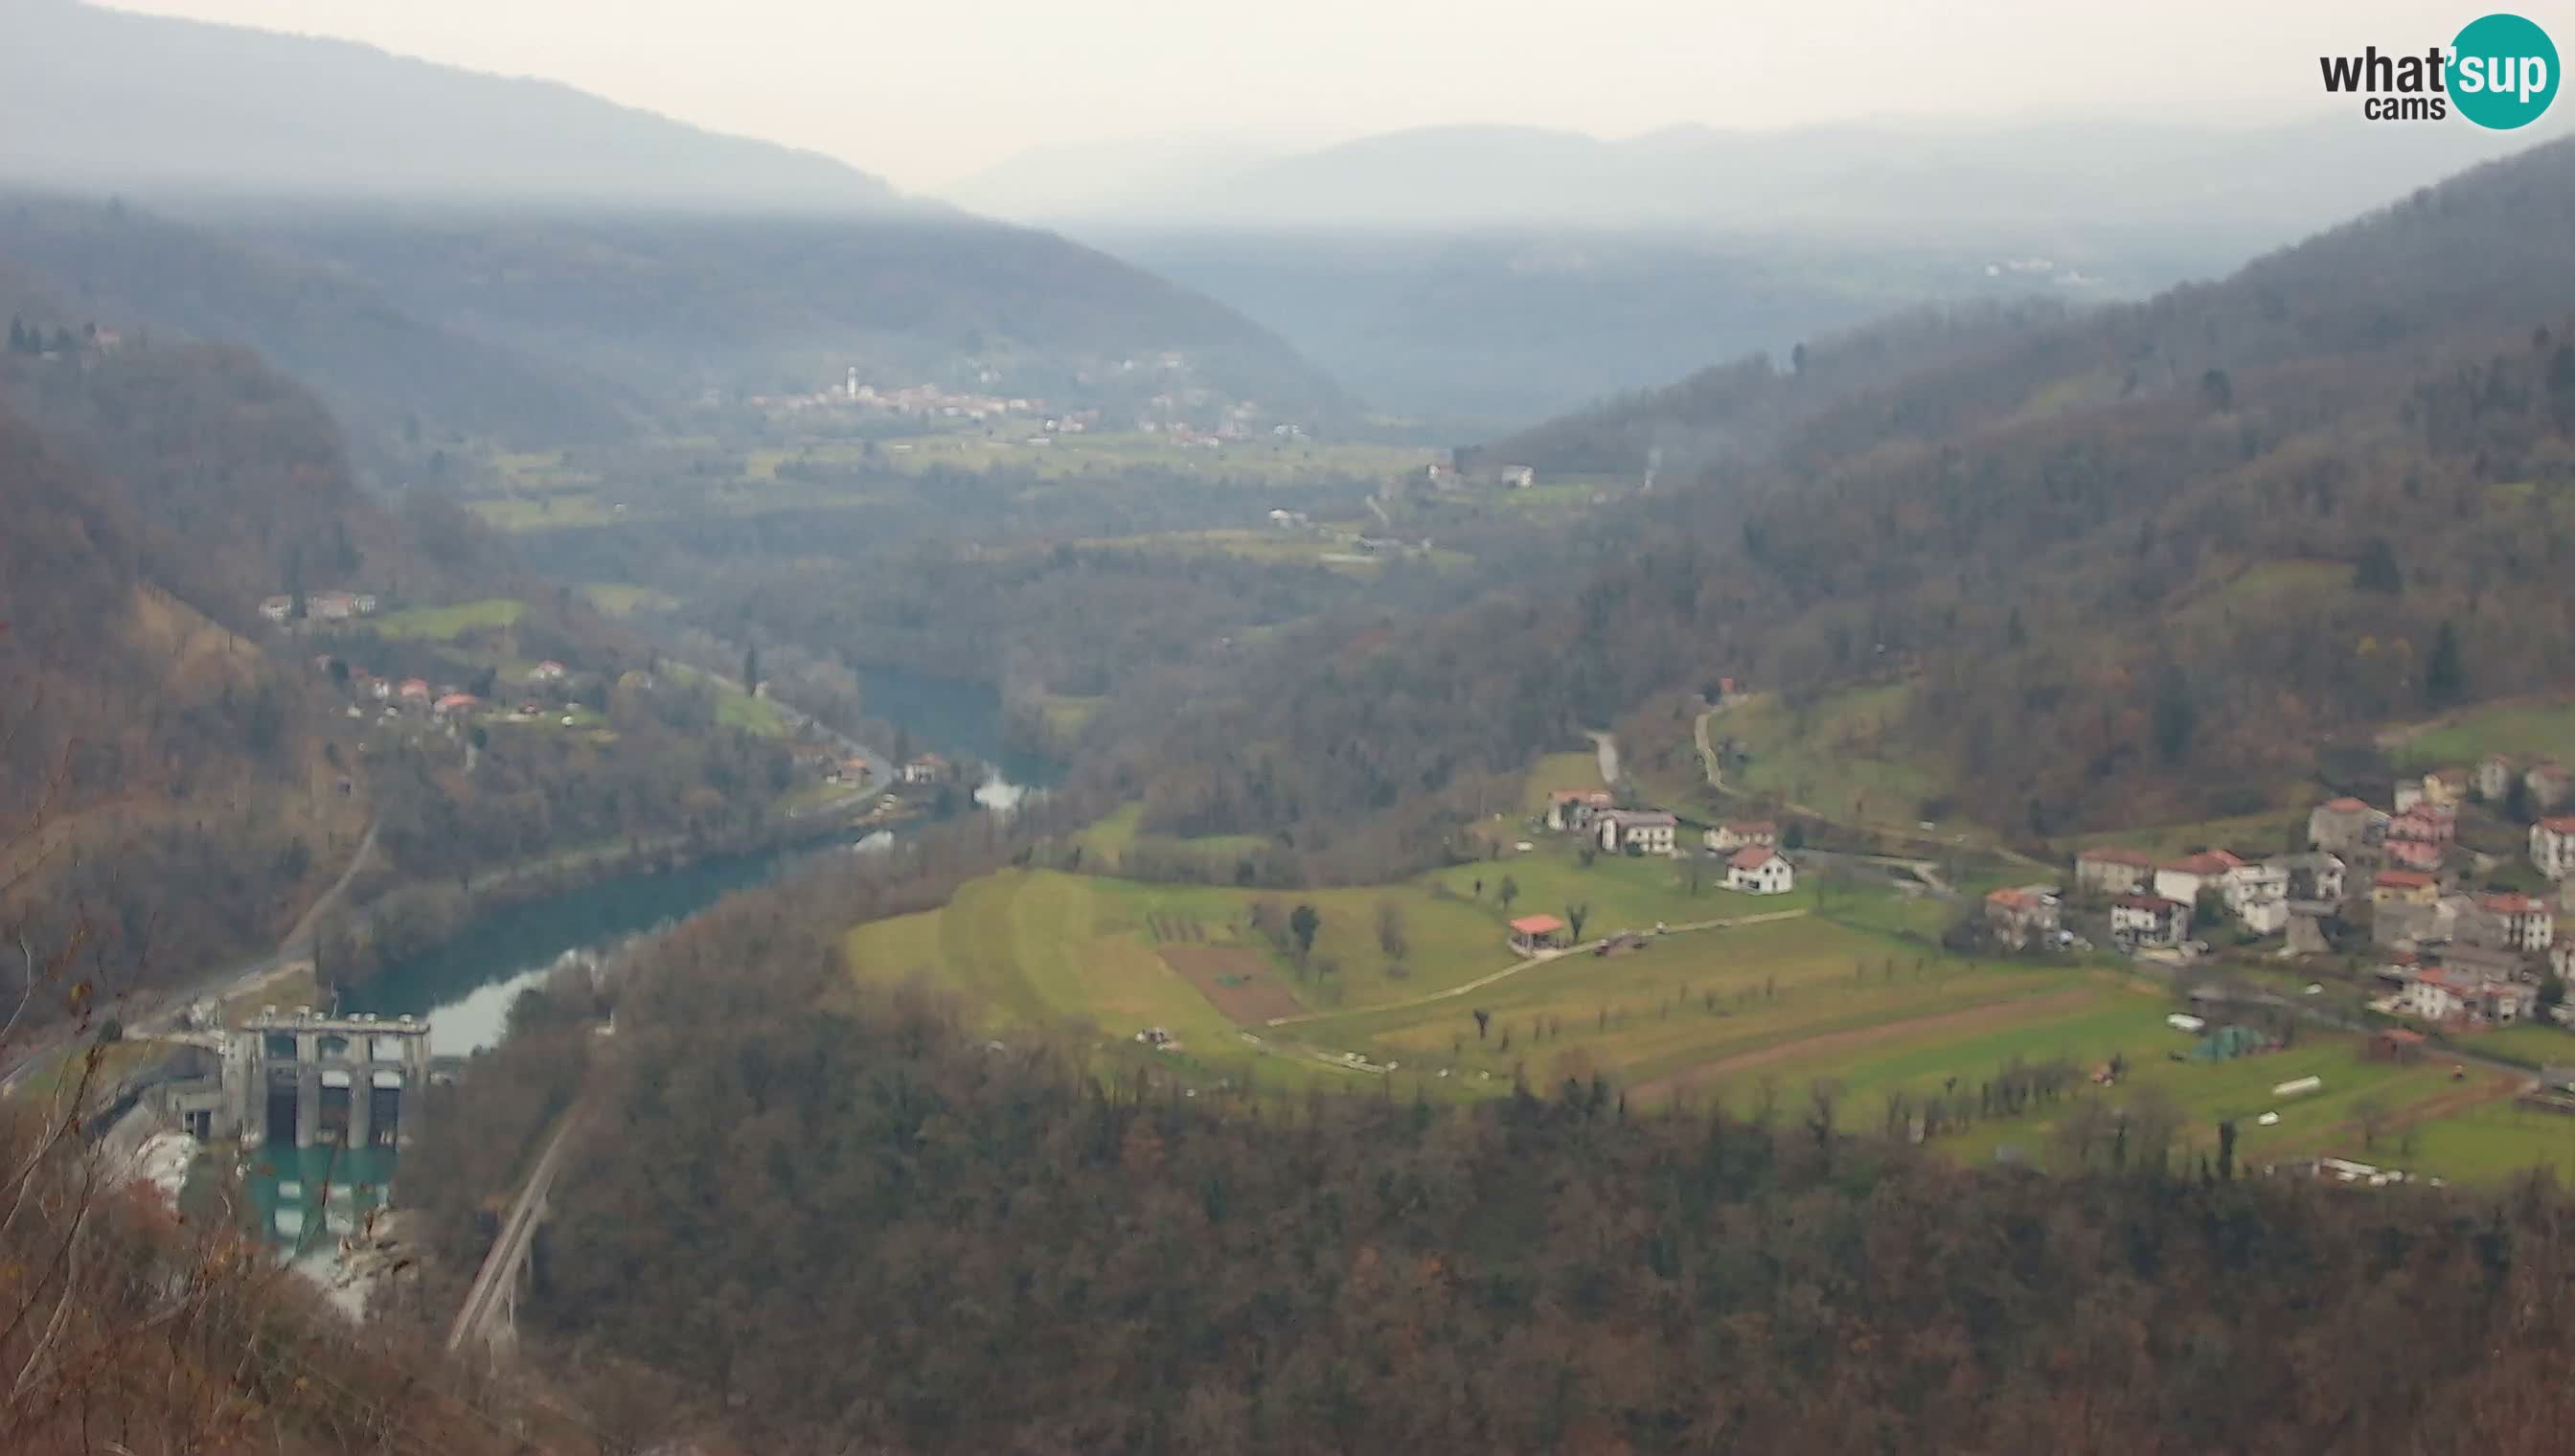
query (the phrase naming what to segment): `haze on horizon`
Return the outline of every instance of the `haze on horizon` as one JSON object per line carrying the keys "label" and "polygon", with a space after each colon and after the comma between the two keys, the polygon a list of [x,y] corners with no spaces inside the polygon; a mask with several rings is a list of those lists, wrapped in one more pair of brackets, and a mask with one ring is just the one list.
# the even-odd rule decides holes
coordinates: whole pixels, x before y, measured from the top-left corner
{"label": "haze on horizon", "polygon": [[740,0],[721,9],[677,0],[127,0],[122,9],[360,41],[403,55],[506,75],[549,78],[695,124],[824,152],[918,192],[938,192],[1036,148],[1219,139],[1274,149],[1306,148],[1411,127],[1507,122],[1619,138],[1684,124],[1755,131],[1896,118],[1966,123],[2040,114],[2219,128],[2275,123],[2324,113],[2314,65],[2318,53],[2436,45],[2479,11],[2392,0],[2283,0],[2258,6],[2203,0],[2124,8],[2067,7],[2054,0],[1968,0],[1936,8],[1898,0],[1718,7],[1661,0],[1603,0],[1576,19],[1540,0],[1310,0],[1290,6],[1136,0],[1083,8],[1046,0],[957,0],[939,7],[876,7],[816,0]]}

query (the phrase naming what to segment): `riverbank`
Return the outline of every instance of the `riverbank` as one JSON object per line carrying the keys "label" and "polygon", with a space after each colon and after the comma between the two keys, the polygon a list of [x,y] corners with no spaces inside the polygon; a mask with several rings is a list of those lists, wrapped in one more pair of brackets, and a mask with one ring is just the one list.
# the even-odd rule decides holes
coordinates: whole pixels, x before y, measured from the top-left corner
{"label": "riverbank", "polygon": [[460,883],[416,881],[397,885],[349,911],[317,935],[314,944],[315,977],[324,992],[356,1004],[386,969],[437,953],[491,916],[619,881],[684,872],[703,865],[776,856],[844,837],[852,840],[919,820],[925,810],[909,802],[899,809],[872,808],[866,813],[789,815],[726,836],[672,835],[579,847],[475,875]]}

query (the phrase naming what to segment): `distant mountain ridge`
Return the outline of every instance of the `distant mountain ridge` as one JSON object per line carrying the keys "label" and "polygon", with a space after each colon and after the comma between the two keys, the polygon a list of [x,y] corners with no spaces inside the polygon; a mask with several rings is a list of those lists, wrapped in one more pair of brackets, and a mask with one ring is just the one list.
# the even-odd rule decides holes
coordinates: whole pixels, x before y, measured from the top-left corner
{"label": "distant mountain ridge", "polygon": [[828,157],[700,130],[547,82],[482,75],[340,42],[100,9],[66,0],[0,0],[0,255],[35,273],[84,319],[117,317],[250,344],[332,402],[363,460],[389,429],[415,440],[432,424],[514,444],[573,444],[631,428],[633,415],[706,395],[812,389],[854,367],[895,380],[977,381],[1035,397],[1085,400],[1130,361],[1184,356],[1190,388],[1278,408],[1288,420],[1314,421],[1347,408],[1338,388],[1278,338],[1216,302],[1060,237],[904,197],[881,180]]}
{"label": "distant mountain ridge", "polygon": [[[1117,191],[1083,207],[1010,214],[1046,224],[1268,229],[1365,229],[1394,233],[1484,228],[1801,230],[1893,227],[1962,241],[2145,222],[2164,229],[2181,222],[2270,237],[2316,229],[2386,197],[2566,130],[2562,120],[2533,135],[2455,127],[2383,128],[2337,119],[2230,130],[2096,119],[1846,123],[1761,133],[1678,126],[1616,141],[1532,126],[1448,125],[1378,134],[1295,155],[1255,159],[1226,175],[1190,177],[1185,186]],[[1097,147],[1088,159],[1105,177],[1120,173]]]}
{"label": "distant mountain ridge", "polygon": [[488,75],[396,56],[366,45],[108,10],[67,0],[0,0],[0,180],[57,185],[94,193],[122,190],[377,199],[502,198],[562,205],[640,205],[694,211],[752,208],[841,213],[917,209],[881,179],[819,154],[707,131],[546,81]]}

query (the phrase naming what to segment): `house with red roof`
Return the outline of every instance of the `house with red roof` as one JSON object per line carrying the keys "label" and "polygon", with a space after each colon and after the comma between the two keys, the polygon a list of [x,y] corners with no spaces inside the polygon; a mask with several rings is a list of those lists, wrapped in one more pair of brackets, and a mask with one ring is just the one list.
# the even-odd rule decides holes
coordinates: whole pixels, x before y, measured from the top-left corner
{"label": "house with red roof", "polygon": [[2526,1018],[2536,1005],[2536,987],[2520,981],[2485,978],[2443,967],[2421,971],[2399,995],[2400,1011],[2434,1022],[2504,1025]]}
{"label": "house with red roof", "polygon": [[482,700],[472,695],[459,692],[446,695],[438,699],[432,707],[433,716],[444,719],[454,718],[471,712],[481,706]]}
{"label": "house with red roof", "polygon": [[1549,827],[1558,830],[1587,830],[1596,814],[1614,807],[1615,795],[1604,789],[1563,788],[1551,791],[1546,821]]}
{"label": "house with red roof", "polygon": [[2382,847],[2386,860],[2399,868],[2427,873],[2437,871],[2442,863],[2445,851],[2441,843],[2423,839],[2390,837]]}
{"label": "house with red roof", "polygon": [[2407,839],[2440,844],[2452,843],[2456,838],[2457,812],[2455,806],[2434,804],[2427,801],[2396,815],[2387,824],[2386,835],[2389,840]]}
{"label": "house with red roof", "polygon": [[2348,856],[2375,844],[2382,835],[2388,816],[2357,797],[2341,796],[2317,805],[2310,813],[2307,831],[2310,844],[2330,852]]}
{"label": "house with red roof", "polygon": [[1998,941],[2016,948],[2025,946],[2035,939],[2043,939],[2054,934],[2060,926],[2060,905],[2056,896],[2039,887],[2026,886],[1993,890],[1984,897],[1984,914],[1989,927]]}
{"label": "house with red roof", "polygon": [[2131,892],[2121,894],[2112,901],[2110,921],[2113,940],[2128,946],[2178,946],[2188,938],[2192,908],[2189,904],[2153,894]]}
{"label": "house with red roof", "polygon": [[1508,922],[1511,947],[1525,955],[1534,955],[1542,950],[1561,948],[1565,923],[1554,916],[1541,914],[1515,918]]}
{"label": "house with red roof", "polygon": [[2159,864],[2154,873],[2153,892],[2162,897],[2192,904],[2203,889],[2220,889],[2229,875],[2245,866],[2246,861],[2223,849],[2207,849],[2191,855]]}
{"label": "house with red roof", "polygon": [[1727,887],[1741,892],[1757,894],[1786,893],[1795,887],[1793,866],[1785,855],[1766,845],[1752,844],[1737,850],[1727,859]]}
{"label": "house with red roof", "polygon": [[2403,904],[2432,905],[2438,901],[2438,879],[2430,873],[2399,869],[2385,869],[2376,874],[2371,891],[2373,905]]}
{"label": "house with red roof", "polygon": [[2499,919],[2504,944],[2519,950],[2535,952],[2548,950],[2554,941],[2554,912],[2544,900],[2519,893],[2497,893],[2486,896],[2480,903],[2482,908]]}
{"label": "house with red roof", "polygon": [[419,678],[405,679],[398,687],[397,694],[406,703],[428,703],[432,697],[431,685]]}

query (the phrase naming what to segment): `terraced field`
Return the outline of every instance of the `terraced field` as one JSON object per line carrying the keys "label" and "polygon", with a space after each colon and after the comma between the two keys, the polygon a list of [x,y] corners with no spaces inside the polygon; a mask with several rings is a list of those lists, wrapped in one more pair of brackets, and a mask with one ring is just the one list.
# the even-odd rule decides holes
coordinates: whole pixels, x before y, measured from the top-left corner
{"label": "terraced field", "polygon": [[[1602,1075],[1638,1106],[1804,1107],[1808,1087],[1832,1086],[1845,1128],[1878,1127],[1894,1094],[1917,1097],[1994,1082],[2011,1066],[2067,1062],[2075,1071],[2061,1096],[1940,1134],[1934,1149],[1973,1162],[2008,1154],[2048,1164],[2077,1113],[2168,1108],[2185,1150],[2213,1150],[2219,1120],[2234,1120],[2246,1165],[2331,1153],[2449,1177],[2492,1179],[2537,1162],[2575,1172],[2575,1122],[2511,1107],[2517,1079],[2432,1058],[2411,1066],[2367,1059],[2358,1036],[2303,1027],[2288,1047],[2223,1062],[2178,1060],[2196,1039],[2165,1024],[2175,1005],[2163,985],[2110,964],[2046,965],[1949,957],[1930,943],[1815,912],[1810,905],[1708,891],[1690,897],[1664,862],[1603,858],[1589,868],[1534,855],[1454,867],[1397,885],[1270,895],[1228,887],[1165,885],[1044,870],[1009,870],[968,883],[946,908],[857,927],[847,939],[855,974],[886,982],[919,974],[968,998],[989,1025],[1063,1033],[1133,1056],[1137,1030],[1161,1026],[1181,1043],[1164,1064],[1186,1072],[1346,1086],[1385,1081],[1397,1095],[1469,1097]],[[1580,883],[1594,900],[1592,932],[1678,905],[1694,910],[1640,947],[1521,960],[1504,946],[1495,877],[1504,868],[1553,894]],[[1310,954],[1299,958],[1254,925],[1254,905],[1266,900],[1273,915],[1309,903],[1321,917]],[[1399,962],[1380,943],[1380,912],[1392,909],[1404,949]],[[2097,1087],[2088,1075],[2116,1059],[2126,1068],[2114,1086]],[[2284,1096],[2274,1088],[2311,1075],[2320,1086]],[[1541,903],[1527,886],[1512,910],[1527,914]]]}

